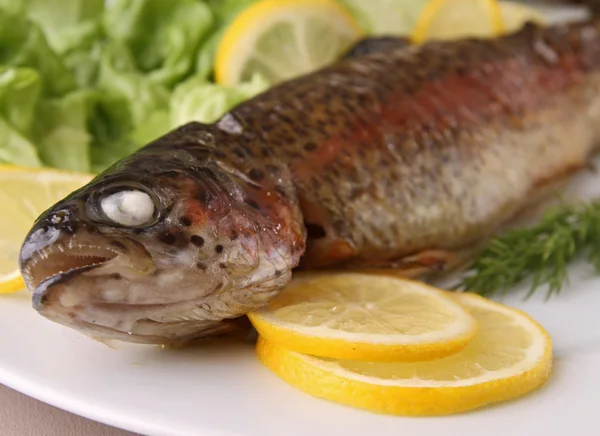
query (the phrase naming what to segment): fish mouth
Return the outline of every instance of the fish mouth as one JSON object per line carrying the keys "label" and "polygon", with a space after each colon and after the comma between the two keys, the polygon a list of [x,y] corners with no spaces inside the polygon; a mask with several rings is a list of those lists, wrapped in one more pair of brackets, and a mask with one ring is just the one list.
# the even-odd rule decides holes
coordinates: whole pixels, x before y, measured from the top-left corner
{"label": "fish mouth", "polygon": [[126,238],[121,240],[100,244],[96,244],[91,242],[71,240],[41,248],[33,253],[21,270],[23,278],[28,289],[36,294],[65,278],[78,274],[83,274],[92,276],[116,274],[130,278],[151,274],[154,269],[154,263],[150,254],[141,244]]}
{"label": "fish mouth", "polygon": [[55,281],[57,277],[98,267],[103,265],[119,256],[117,251],[98,246],[88,245],[77,245],[73,247],[67,247],[60,245],[56,245],[40,250],[33,255],[22,272],[23,278],[29,290],[34,291],[43,283],[47,281]]}
{"label": "fish mouth", "polygon": [[[236,328],[232,320],[199,319],[184,323],[176,319],[163,320],[165,310],[179,307],[183,310],[190,310],[197,305],[195,300],[172,302],[168,301],[149,303],[129,301],[128,296],[132,288],[151,293],[153,285],[148,282],[157,280],[153,274],[156,269],[153,258],[141,243],[123,238],[116,241],[97,241],[90,237],[63,241],[35,250],[22,265],[21,272],[28,288],[32,293],[33,308],[41,315],[52,321],[70,328],[102,342],[114,340],[144,344],[173,345],[187,342],[193,339],[223,334]],[[120,290],[122,294],[105,295],[116,289]]]}

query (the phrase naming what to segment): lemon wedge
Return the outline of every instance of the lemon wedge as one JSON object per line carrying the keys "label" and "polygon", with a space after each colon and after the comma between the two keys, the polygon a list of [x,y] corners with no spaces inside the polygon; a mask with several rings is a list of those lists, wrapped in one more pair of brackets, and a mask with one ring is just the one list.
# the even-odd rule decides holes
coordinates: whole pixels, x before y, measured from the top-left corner
{"label": "lemon wedge", "polygon": [[263,364],[288,383],[311,395],[379,413],[410,416],[447,415],[475,409],[487,405],[520,397],[542,386],[549,379],[552,363],[552,349],[550,337],[537,323],[524,313],[473,294],[458,294],[456,300],[473,314],[480,327],[477,335],[465,349],[455,355],[429,362],[399,363],[366,362],[321,358],[290,351],[260,336],[257,345],[257,354]]}
{"label": "lemon wedge", "polygon": [[18,256],[23,241],[35,220],[42,212],[67,195],[87,183],[92,176],[45,169],[22,168],[7,166],[0,166],[0,202],[4,211],[0,216],[0,293],[9,293],[21,290],[25,286],[18,270]]}
{"label": "lemon wedge", "polygon": [[418,43],[434,39],[441,40],[456,39],[466,37],[496,37],[502,34],[518,30],[528,21],[546,24],[546,19],[543,15],[531,7],[509,1],[485,0],[430,0],[423,9],[413,29],[412,38],[413,42]]}
{"label": "lemon wedge", "polygon": [[334,274],[312,274],[296,279],[262,310],[249,314],[249,318],[260,335],[269,341],[288,349],[304,353],[333,358],[369,361],[418,361],[435,359],[458,352],[466,346],[476,333],[477,325],[472,316],[444,292],[421,283],[391,276],[356,273],[338,273]]}
{"label": "lemon wedge", "polygon": [[215,78],[217,83],[232,86],[251,79],[256,73],[272,83],[277,83],[309,72],[329,64],[361,36],[361,29],[350,14],[334,0],[262,0],[252,5],[239,14],[227,29],[218,46],[215,62]]}

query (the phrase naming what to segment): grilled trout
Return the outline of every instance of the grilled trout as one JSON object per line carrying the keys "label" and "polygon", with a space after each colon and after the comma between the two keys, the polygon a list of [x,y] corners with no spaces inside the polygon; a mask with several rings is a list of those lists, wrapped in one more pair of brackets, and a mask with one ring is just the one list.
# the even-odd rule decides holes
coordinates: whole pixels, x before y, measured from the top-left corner
{"label": "grilled trout", "polygon": [[290,282],[294,268],[396,268],[411,276],[451,267],[460,254],[497,231],[543,193],[584,166],[600,141],[600,24],[595,21],[543,28],[529,25],[516,33],[495,39],[470,39],[413,46],[387,44],[387,50],[362,50],[328,67],[281,84],[234,108],[213,124],[190,123],[172,131],[119,162],[39,216],[21,249],[20,267],[36,309],[43,316],[94,337],[145,343],[169,343],[221,333],[232,329],[237,318],[266,304]]}

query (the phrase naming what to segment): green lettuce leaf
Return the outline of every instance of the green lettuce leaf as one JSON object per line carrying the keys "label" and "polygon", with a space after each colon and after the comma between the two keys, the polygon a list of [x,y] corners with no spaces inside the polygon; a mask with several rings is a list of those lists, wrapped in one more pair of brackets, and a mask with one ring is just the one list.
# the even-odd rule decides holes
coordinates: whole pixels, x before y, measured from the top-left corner
{"label": "green lettuce leaf", "polygon": [[256,74],[249,82],[243,83],[236,87],[227,87],[208,82],[201,77],[194,77],[179,85],[174,91],[170,101],[171,121],[171,127],[174,128],[192,121],[208,123],[214,122],[232,107],[261,92],[269,86],[268,82]]}
{"label": "green lettuce leaf", "polygon": [[106,44],[103,38],[103,29],[100,21],[88,21],[68,28],[63,35],[66,40],[73,42],[62,47],[64,51],[61,55],[64,63],[74,76],[77,86],[81,88],[88,87],[93,87],[97,82],[100,62],[103,48]]}
{"label": "green lettuce leaf", "polygon": [[26,10],[27,0],[0,0],[0,8],[7,12],[11,14],[24,14],[25,8]]}
{"label": "green lettuce leaf", "polygon": [[213,71],[214,67],[214,61],[218,46],[229,24],[236,18],[239,13],[258,0],[208,0],[208,4],[211,8],[214,18],[214,24],[210,35],[202,44],[198,52],[195,69],[195,76],[209,78]]}
{"label": "green lettuce leaf", "polygon": [[6,164],[38,167],[42,165],[37,153],[35,146],[24,136],[15,129],[2,118],[0,118],[0,162]]}
{"label": "green lettuce leaf", "polygon": [[33,136],[35,139],[42,162],[47,166],[73,171],[90,172],[90,146],[92,138],[88,131],[87,124],[94,98],[94,91],[84,90],[78,90],[60,98],[42,100],[39,104],[36,113],[36,119]]}
{"label": "green lettuce leaf", "polygon": [[7,164],[30,166],[40,166],[41,162],[37,153],[35,146],[28,137],[34,118],[36,106],[40,97],[41,81],[39,74],[34,70],[27,68],[15,68],[0,66],[0,162]]}
{"label": "green lettuce leaf", "polygon": [[154,81],[149,75],[141,73],[137,68],[135,59],[126,45],[114,41],[104,47],[102,51],[97,86],[102,96],[95,108],[95,112],[90,119],[90,128],[94,138],[91,157],[93,170],[101,170],[134,151],[139,147],[165,133],[168,128],[168,113],[170,92],[165,86]]}
{"label": "green lettuce leaf", "polygon": [[99,77],[97,87],[113,97],[122,98],[131,114],[133,126],[143,123],[152,114],[158,110],[167,108],[170,94],[166,87],[152,80],[149,76],[139,72],[136,67],[134,59],[127,46],[116,42],[106,47],[101,57]]}
{"label": "green lettuce leaf", "polygon": [[160,109],[151,114],[144,122],[136,126],[133,132],[131,133],[130,138],[139,148],[157,139],[167,133],[171,129],[169,109]]}
{"label": "green lettuce leaf", "polygon": [[39,99],[41,86],[41,80],[37,72],[28,68],[13,68],[0,66],[0,163],[30,166],[39,166],[41,163],[35,147],[28,137],[33,122],[36,105]]}
{"label": "green lettuce leaf", "polygon": [[29,134],[36,106],[40,97],[41,81],[39,74],[34,70],[27,68],[12,68],[0,66],[0,117],[1,117],[19,131],[25,135]]}
{"label": "green lettuce leaf", "polygon": [[92,135],[91,154],[91,168],[93,172],[100,172],[120,159],[132,153],[137,149],[138,145],[130,136],[134,128],[132,116],[127,100],[122,96],[99,92],[96,96],[88,121],[88,128]]}
{"label": "green lettuce leaf", "polygon": [[105,0],[0,0],[9,3],[21,3],[21,9],[14,6],[10,9],[15,10],[27,17],[41,28],[50,46],[62,59],[65,65],[73,74],[78,87],[89,87],[95,83],[98,68],[100,47],[104,36],[102,22]]}
{"label": "green lettuce leaf", "polygon": [[135,64],[140,71],[147,74],[152,81],[170,87],[190,74],[193,66],[193,59],[202,39],[210,29],[213,21],[210,9],[203,3],[196,0],[115,0],[107,9],[105,15],[105,26],[108,36],[115,41],[125,44],[134,56]]}
{"label": "green lettuce leaf", "polygon": [[[59,53],[63,53],[74,46],[80,45],[81,41],[78,37],[79,31],[75,29],[81,25],[85,26],[100,20],[104,9],[105,0],[18,0],[11,3],[21,3],[20,13],[25,15],[42,29],[51,48]],[[6,2],[8,0],[0,0]]]}
{"label": "green lettuce leaf", "polygon": [[47,96],[60,96],[75,89],[76,85],[72,75],[58,55],[51,49],[41,29],[34,23],[19,15],[12,14],[0,9],[0,65],[32,68],[38,71],[42,82],[42,93]]}

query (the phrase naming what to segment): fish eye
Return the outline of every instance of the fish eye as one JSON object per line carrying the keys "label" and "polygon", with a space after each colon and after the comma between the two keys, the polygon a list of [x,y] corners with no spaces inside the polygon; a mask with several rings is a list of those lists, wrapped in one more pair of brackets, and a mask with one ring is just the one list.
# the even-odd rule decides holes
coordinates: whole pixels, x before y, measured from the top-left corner
{"label": "fish eye", "polygon": [[131,189],[115,192],[101,199],[100,204],[102,211],[107,218],[119,225],[136,227],[148,224],[153,220],[155,212],[155,207],[154,202],[150,195],[140,190]]}

